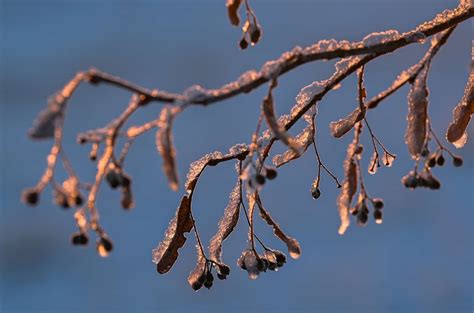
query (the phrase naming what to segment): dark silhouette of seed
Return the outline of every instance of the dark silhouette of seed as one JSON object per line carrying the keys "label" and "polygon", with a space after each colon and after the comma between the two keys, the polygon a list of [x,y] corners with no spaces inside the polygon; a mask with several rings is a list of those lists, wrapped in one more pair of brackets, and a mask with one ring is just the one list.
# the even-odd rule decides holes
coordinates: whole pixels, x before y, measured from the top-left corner
{"label": "dark silhouette of seed", "polygon": [[459,167],[463,165],[463,161],[462,157],[458,156],[454,156],[453,159],[453,164],[455,167]]}
{"label": "dark silhouette of seed", "polygon": [[258,174],[255,176],[255,180],[257,184],[261,186],[262,185],[264,185],[266,180],[264,176],[260,174]]}
{"label": "dark silhouette of seed", "polygon": [[36,205],[39,201],[39,193],[35,188],[31,188],[23,191],[22,198],[25,203],[32,206]]}
{"label": "dark silhouette of seed", "polygon": [[252,44],[257,44],[261,36],[261,31],[259,26],[257,25],[255,29],[254,29],[250,35],[250,39]]}
{"label": "dark silhouette of seed", "polygon": [[375,209],[382,209],[384,205],[384,203],[382,199],[380,198],[374,198],[372,201],[372,203]]}
{"label": "dark silhouette of seed", "polygon": [[436,161],[437,165],[442,166],[444,165],[445,161],[445,159],[442,153],[441,153],[436,157]]}
{"label": "dark silhouette of seed", "polygon": [[245,38],[242,38],[239,43],[239,47],[243,50],[244,50],[248,47],[248,43]]}
{"label": "dark silhouette of seed", "polygon": [[311,191],[311,194],[314,199],[318,199],[320,197],[321,193],[319,188],[317,187],[313,187]]}
{"label": "dark silhouette of seed", "polygon": [[270,180],[272,180],[276,178],[277,176],[277,171],[273,168],[266,168],[266,178]]}
{"label": "dark silhouette of seed", "polygon": [[432,155],[428,158],[427,163],[426,163],[428,167],[432,168],[433,166],[434,168],[437,162],[436,161],[436,155],[432,154],[434,155]]}
{"label": "dark silhouette of seed", "polygon": [[73,235],[71,239],[72,244],[75,245],[86,245],[88,242],[88,238],[86,234],[81,232],[73,234]]}

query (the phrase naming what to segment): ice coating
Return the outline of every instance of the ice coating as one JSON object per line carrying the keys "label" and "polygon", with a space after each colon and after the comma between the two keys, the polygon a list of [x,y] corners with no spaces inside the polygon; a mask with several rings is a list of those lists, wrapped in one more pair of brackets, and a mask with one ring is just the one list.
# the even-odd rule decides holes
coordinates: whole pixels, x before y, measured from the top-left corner
{"label": "ice coating", "polygon": [[295,106],[291,109],[291,113],[290,113],[292,118],[296,116],[315,96],[323,92],[327,86],[327,81],[315,81],[312,83],[302,88],[298,94],[295,98],[296,102]]}
{"label": "ice coating", "polygon": [[240,202],[241,197],[240,188],[240,181],[238,181],[229,196],[229,200],[227,205],[224,211],[224,215],[220,220],[218,226],[218,231],[213,237],[210,242],[209,247],[209,252],[210,258],[216,262],[221,263],[222,244],[225,239],[229,236],[234,229],[237,224],[239,218]]}
{"label": "ice coating", "polygon": [[204,168],[208,163],[211,159],[219,159],[223,157],[223,154],[219,151],[214,151],[216,152],[209,153],[205,155],[198,160],[191,163],[190,166],[187,176],[187,179],[185,183],[185,188],[188,193],[192,192],[193,186],[197,178],[201,173]]}
{"label": "ice coating", "polygon": [[375,32],[368,35],[363,38],[362,43],[363,46],[371,46],[385,43],[389,41],[393,41],[398,39],[402,36],[401,35],[397,30],[386,30],[388,31],[379,32]]}
{"label": "ice coating", "polygon": [[[297,135],[294,139],[297,144],[303,148],[303,154],[312,142],[314,137],[314,130],[311,125],[306,126],[302,132]],[[273,164],[277,167],[279,167],[299,157],[299,155],[292,150],[288,150],[281,154],[275,155],[272,160]]]}
{"label": "ice coating", "polygon": [[293,50],[283,53],[278,59],[269,61],[264,64],[261,69],[260,72],[261,75],[266,78],[269,79],[273,78],[279,75],[281,71],[283,65],[298,58],[302,55],[303,50],[300,46],[296,46]]}

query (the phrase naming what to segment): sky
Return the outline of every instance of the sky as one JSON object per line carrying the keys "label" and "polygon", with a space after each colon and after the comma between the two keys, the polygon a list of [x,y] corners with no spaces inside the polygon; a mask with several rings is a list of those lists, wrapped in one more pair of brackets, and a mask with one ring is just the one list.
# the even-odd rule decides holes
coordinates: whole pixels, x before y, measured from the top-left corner
{"label": "sky", "polygon": [[[261,43],[242,52],[237,46],[241,31],[228,23],[224,0],[130,1],[1,0],[0,5],[0,141],[0,309],[1,313],[147,312],[415,312],[461,313],[471,311],[473,294],[473,141],[457,152],[464,157],[464,167],[456,168],[449,164],[434,171],[443,183],[440,191],[404,189],[399,180],[413,167],[404,140],[408,87],[404,87],[369,113],[369,120],[379,139],[398,156],[393,166],[364,177],[370,195],[385,199],[384,224],[377,225],[371,220],[366,228],[352,224],[344,236],[338,235],[339,218],[336,207],[337,190],[332,180],[323,174],[321,199],[312,200],[309,189],[318,167],[312,152],[278,171],[278,178],[265,186],[261,196],[267,208],[288,234],[298,239],[302,247],[301,259],[289,261],[279,272],[264,273],[254,282],[234,262],[246,246],[247,226],[241,217],[237,229],[224,244],[223,260],[233,267],[227,281],[217,281],[211,290],[192,291],[185,280],[195,264],[195,242],[191,234],[171,272],[159,276],[151,259],[151,251],[160,241],[184,191],[172,192],[161,170],[162,163],[154,144],[153,133],[137,139],[125,164],[132,178],[137,208],[129,212],[122,211],[117,193],[102,187],[98,202],[103,224],[116,246],[108,259],[99,258],[92,243],[86,248],[72,247],[69,236],[76,231],[72,212],[54,207],[47,188],[38,207],[28,207],[19,201],[22,188],[33,186],[42,173],[51,141],[31,142],[26,135],[37,113],[46,105],[47,98],[81,70],[94,67],[150,88],[181,92],[194,83],[212,89],[233,80],[248,69],[259,69],[263,63],[298,45],[305,47],[321,39],[360,40],[369,32],[393,29],[405,32],[447,8],[454,8],[458,2],[429,0],[403,1],[386,0],[288,1],[255,0],[250,2],[264,30]],[[190,163],[207,153],[217,150],[225,152],[232,144],[249,141],[257,123],[259,106],[266,92],[265,87],[206,108],[194,107],[183,113],[175,123],[174,133],[180,177],[183,182]],[[471,59],[472,21],[459,26],[434,60],[428,79],[431,123],[439,135],[443,137],[453,110],[463,93]],[[89,148],[75,144],[76,133],[103,126],[124,109],[131,94],[112,87],[82,85],[69,103],[64,146],[82,180],[91,181],[96,166],[87,159]],[[319,103],[317,138],[322,159],[340,178],[346,148],[351,136],[335,140],[329,133],[329,123],[346,115],[357,105],[356,77],[352,75]],[[236,179],[231,163],[209,169],[199,182],[192,208],[204,242],[210,241]],[[399,72],[418,62],[430,43],[411,45],[366,65],[366,87],[369,98],[387,87]],[[334,61],[310,63],[283,76],[274,94],[278,113],[289,111],[299,90],[314,81],[327,78],[334,71]],[[273,236],[271,230],[259,220],[255,229],[268,245],[284,251],[284,245]],[[130,126],[157,117],[162,104],[153,103],[136,114]],[[367,133],[363,137],[367,155],[371,148]],[[367,168],[368,154],[362,165]]]}

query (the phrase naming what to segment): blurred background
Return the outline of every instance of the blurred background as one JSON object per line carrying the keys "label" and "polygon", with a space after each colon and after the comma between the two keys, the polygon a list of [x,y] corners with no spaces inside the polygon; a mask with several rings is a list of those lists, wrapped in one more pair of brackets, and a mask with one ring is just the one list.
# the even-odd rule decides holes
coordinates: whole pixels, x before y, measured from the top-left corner
{"label": "blurred background", "polygon": [[[450,163],[434,172],[442,181],[441,191],[406,190],[399,181],[413,166],[404,143],[407,86],[368,114],[374,131],[387,147],[398,156],[392,168],[383,168],[374,176],[364,175],[369,195],[385,198],[384,223],[360,228],[353,223],[344,236],[337,235],[339,220],[335,204],[338,192],[333,181],[323,174],[322,197],[315,202],[308,191],[317,171],[312,152],[280,170],[278,178],[264,187],[262,200],[287,233],[300,241],[303,253],[299,260],[290,260],[279,272],[262,274],[258,280],[250,281],[246,273],[235,266],[235,261],[246,245],[246,227],[244,218],[224,246],[223,260],[233,267],[227,281],[217,281],[212,289],[193,292],[185,280],[195,264],[194,239],[191,235],[172,271],[160,276],[151,262],[151,250],[159,243],[184,190],[174,193],[168,189],[151,133],[137,140],[126,163],[126,170],[132,175],[137,208],[125,213],[119,206],[119,194],[103,187],[98,202],[104,226],[116,245],[111,257],[102,260],[96,253],[93,240],[86,249],[71,246],[70,235],[76,231],[71,211],[64,211],[52,205],[49,188],[36,208],[27,207],[19,201],[22,188],[33,186],[43,171],[50,141],[31,142],[25,135],[37,113],[46,106],[47,97],[63,86],[77,71],[95,67],[149,88],[180,92],[195,83],[210,88],[219,87],[249,69],[259,69],[263,63],[298,45],[306,46],[325,38],[360,40],[369,32],[391,29],[406,31],[445,9],[457,6],[456,0],[335,0],[250,1],[264,32],[260,44],[241,52],[237,45],[241,32],[229,24],[224,0],[132,1],[44,1],[2,0],[0,10],[1,91],[0,232],[0,311],[7,313],[49,312],[364,312],[468,312],[472,311],[473,215],[473,140],[458,152],[465,160],[463,168],[454,168]],[[259,106],[266,87],[207,108],[195,107],[185,112],[175,123],[174,131],[182,182],[191,162],[212,150],[226,151],[233,143],[248,142],[257,122]],[[461,24],[434,60],[429,78],[432,125],[443,136],[453,108],[461,98],[469,71],[473,25],[470,21]],[[83,181],[91,181],[96,166],[87,159],[89,148],[75,144],[76,133],[105,125],[127,105],[130,94],[112,87],[82,85],[71,101],[66,121],[65,148]],[[329,135],[328,123],[345,115],[356,106],[356,79],[353,75],[319,104],[317,140],[323,161],[341,178],[346,147],[352,136],[337,140]],[[235,181],[233,163],[209,169],[201,179],[195,196],[194,211],[204,242],[213,235]],[[415,44],[371,62],[366,68],[366,85],[369,98],[387,87],[400,71],[419,61],[430,44]],[[299,89],[313,81],[327,78],[333,71],[334,61],[312,63],[283,76],[275,95],[278,113],[288,112]],[[140,111],[130,122],[136,124],[153,119],[162,105],[154,103]],[[272,247],[285,250],[268,227],[259,221],[255,230]],[[363,163],[366,168],[371,147],[366,133],[362,138],[367,148]]]}

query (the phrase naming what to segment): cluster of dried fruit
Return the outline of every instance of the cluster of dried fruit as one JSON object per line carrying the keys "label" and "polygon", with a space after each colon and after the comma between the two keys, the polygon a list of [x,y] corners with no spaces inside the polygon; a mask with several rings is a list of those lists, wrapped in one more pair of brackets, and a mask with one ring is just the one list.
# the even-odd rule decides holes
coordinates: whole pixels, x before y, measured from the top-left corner
{"label": "cluster of dried fruit", "polygon": [[238,12],[241,6],[242,2],[245,2],[246,15],[246,19],[242,27],[242,36],[239,42],[239,47],[243,50],[247,49],[249,44],[253,46],[257,44],[261,38],[262,33],[262,29],[258,22],[257,18],[250,6],[247,0],[227,0],[226,5],[227,6],[229,19],[232,25],[239,26],[240,22],[240,16]]}

